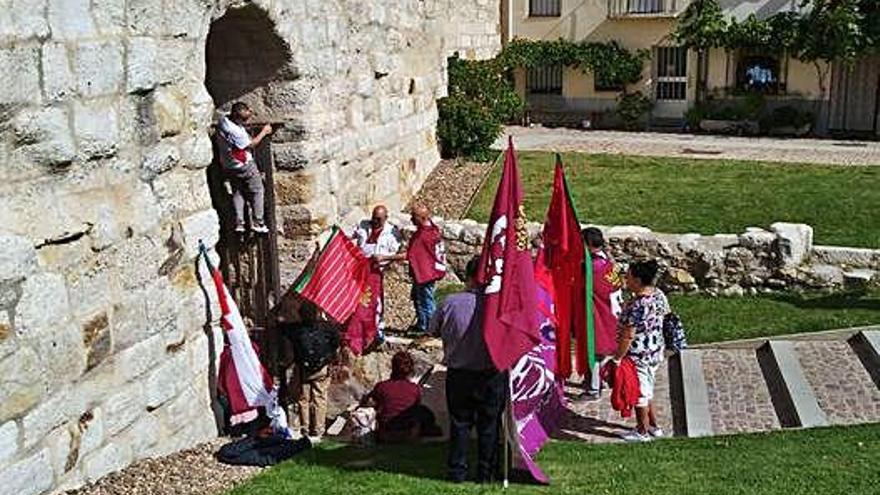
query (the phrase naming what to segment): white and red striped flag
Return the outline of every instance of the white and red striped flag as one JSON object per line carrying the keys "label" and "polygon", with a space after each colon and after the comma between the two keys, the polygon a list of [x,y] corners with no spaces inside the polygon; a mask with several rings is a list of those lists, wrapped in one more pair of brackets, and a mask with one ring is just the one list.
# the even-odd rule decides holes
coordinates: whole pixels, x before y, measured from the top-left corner
{"label": "white and red striped flag", "polygon": [[271,376],[261,363],[236,304],[226,288],[221,273],[211,262],[204,246],[200,246],[203,258],[210,272],[215,285],[222,314],[221,323],[226,335],[224,349],[221,354],[218,375],[218,385],[229,401],[231,414],[236,415],[249,411],[262,406],[270,420],[274,431],[289,438],[291,433],[288,427],[286,415],[278,400],[278,391]]}
{"label": "white and red striped flag", "polygon": [[338,227],[334,227],[329,240],[298,278],[294,290],[307,300],[314,304],[335,321],[343,324],[350,317],[367,292],[367,277],[369,270],[369,261],[360,250]]}

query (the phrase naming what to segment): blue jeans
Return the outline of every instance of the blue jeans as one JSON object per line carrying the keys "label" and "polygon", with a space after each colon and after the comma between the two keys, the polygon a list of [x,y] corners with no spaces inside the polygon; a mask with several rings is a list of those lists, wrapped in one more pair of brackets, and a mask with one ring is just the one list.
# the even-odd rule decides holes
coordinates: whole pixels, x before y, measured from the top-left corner
{"label": "blue jeans", "polygon": [[428,330],[428,324],[436,309],[436,305],[434,297],[435,287],[435,282],[429,282],[424,284],[413,284],[411,291],[411,298],[413,302],[417,318],[417,327],[425,334]]}

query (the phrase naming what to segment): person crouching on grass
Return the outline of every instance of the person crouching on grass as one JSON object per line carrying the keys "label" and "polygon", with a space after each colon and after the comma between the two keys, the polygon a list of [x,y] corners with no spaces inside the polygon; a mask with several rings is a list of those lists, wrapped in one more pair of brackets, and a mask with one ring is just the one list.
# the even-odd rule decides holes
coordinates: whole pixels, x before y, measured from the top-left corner
{"label": "person crouching on grass", "polygon": [[656,371],[663,359],[664,348],[663,327],[664,318],[671,310],[665,294],[653,285],[660,267],[655,260],[632,263],[626,272],[625,283],[633,297],[623,306],[618,322],[618,344],[614,359],[615,364],[625,357],[628,357],[635,363],[640,392],[636,407],[637,428],[622,435],[623,440],[634,442],[644,442],[663,435],[663,431],[657,426],[653,397]]}

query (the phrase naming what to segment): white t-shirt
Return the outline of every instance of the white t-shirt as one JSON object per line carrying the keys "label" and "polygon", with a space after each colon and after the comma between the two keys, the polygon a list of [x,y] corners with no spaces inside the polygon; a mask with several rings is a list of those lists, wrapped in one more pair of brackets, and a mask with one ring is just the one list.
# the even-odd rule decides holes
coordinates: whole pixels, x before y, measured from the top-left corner
{"label": "white t-shirt", "polygon": [[[222,153],[225,166],[232,168],[239,168],[253,161],[253,156],[248,148],[252,140],[246,129],[242,126],[234,122],[226,114],[219,119],[218,130],[221,137],[221,144],[224,148]],[[243,163],[241,160],[242,156],[244,159]]]}
{"label": "white t-shirt", "polygon": [[[353,237],[356,243],[361,249],[366,257],[370,257],[376,255],[382,255],[387,256],[397,254],[400,249],[403,239],[399,229],[387,221],[375,243],[368,242],[372,227],[370,220],[365,220],[358,224],[353,231]],[[386,261],[380,264],[383,268],[390,263]]]}

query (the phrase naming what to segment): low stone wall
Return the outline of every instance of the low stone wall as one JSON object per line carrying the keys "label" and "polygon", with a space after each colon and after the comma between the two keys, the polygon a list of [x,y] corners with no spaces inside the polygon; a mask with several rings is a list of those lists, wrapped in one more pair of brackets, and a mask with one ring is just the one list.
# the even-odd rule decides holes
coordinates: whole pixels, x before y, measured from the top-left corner
{"label": "low stone wall", "polygon": [[[633,226],[599,227],[605,234],[610,254],[619,262],[626,263],[634,260],[657,259],[663,268],[659,284],[664,290],[682,292],[703,292],[711,294],[739,295],[785,289],[829,289],[856,288],[880,283],[880,250],[813,245],[813,228],[806,224],[773,223],[769,230],[750,228],[739,234],[718,234],[714,235],[657,233],[643,227]],[[471,220],[447,221],[438,218],[434,221],[441,227],[447,244],[447,256],[452,267],[461,275],[468,259],[481,251],[487,226]],[[528,228],[534,244],[538,244],[542,225],[538,223],[529,223]],[[408,220],[401,216],[395,219],[404,226]],[[405,232],[411,231],[412,227],[404,227]]]}

